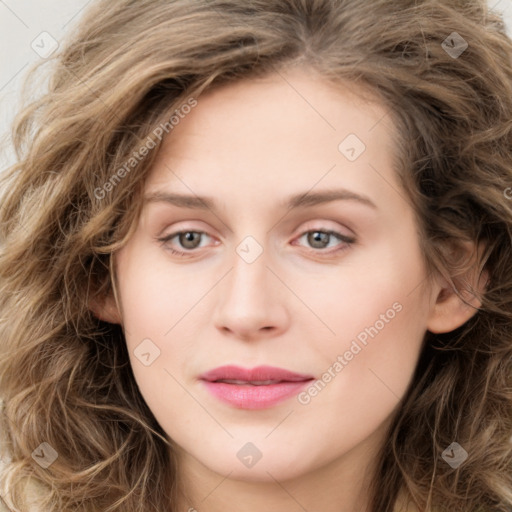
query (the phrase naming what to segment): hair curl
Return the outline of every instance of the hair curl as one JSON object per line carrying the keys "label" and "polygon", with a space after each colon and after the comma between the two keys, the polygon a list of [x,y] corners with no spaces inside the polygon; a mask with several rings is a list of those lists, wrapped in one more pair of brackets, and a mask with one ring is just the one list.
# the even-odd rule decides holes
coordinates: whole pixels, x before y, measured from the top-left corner
{"label": "hair curl", "polygon": [[[420,509],[510,512],[512,505],[512,107],[512,45],[499,15],[489,11],[483,0],[172,0],[97,0],[89,7],[75,31],[49,61],[49,90],[22,109],[11,131],[18,162],[2,173],[0,281],[0,387],[4,404],[0,434],[12,463],[0,482],[19,507],[25,477],[33,477],[48,489],[46,507],[61,511],[168,511],[176,492],[176,462],[167,455],[174,447],[149,410],[135,385],[121,327],[95,319],[88,306],[90,298],[116,292],[111,255],[128,241],[140,212],[142,187],[161,142],[99,201],[98,192],[158,125],[190,98],[234,80],[249,79],[294,66],[306,66],[327,81],[363,86],[381,99],[398,129],[398,174],[416,212],[423,254],[430,270],[442,274],[460,294],[468,285],[463,278],[469,265],[460,249],[466,241],[484,247],[477,268],[489,274],[480,310],[460,328],[442,335],[427,332],[417,370],[389,431],[389,442],[382,448],[371,494],[373,512],[391,512],[402,489]],[[468,459],[454,471],[439,455],[455,439],[468,451]],[[58,459],[44,471],[30,455],[45,440],[58,452]],[[454,31],[469,43],[465,52],[456,59],[440,44]],[[39,81],[34,69],[27,80]]]}

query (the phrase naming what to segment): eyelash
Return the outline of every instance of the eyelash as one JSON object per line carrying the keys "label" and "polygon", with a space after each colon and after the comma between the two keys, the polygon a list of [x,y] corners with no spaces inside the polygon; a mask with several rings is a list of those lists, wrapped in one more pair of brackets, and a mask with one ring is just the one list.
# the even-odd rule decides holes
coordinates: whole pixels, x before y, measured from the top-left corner
{"label": "eyelash", "polygon": [[[332,256],[350,249],[352,245],[356,242],[355,238],[349,237],[335,231],[318,229],[312,229],[304,232],[297,238],[299,239],[310,233],[321,233],[334,236],[344,243],[341,248],[327,252],[323,249],[311,249],[309,250],[315,253],[322,253],[326,256]],[[157,239],[163,246],[165,244],[180,234],[190,233],[207,234],[205,231],[183,230],[181,231],[175,232]],[[186,257],[191,254],[196,250],[181,251],[168,247],[167,249],[174,255],[182,257]]]}

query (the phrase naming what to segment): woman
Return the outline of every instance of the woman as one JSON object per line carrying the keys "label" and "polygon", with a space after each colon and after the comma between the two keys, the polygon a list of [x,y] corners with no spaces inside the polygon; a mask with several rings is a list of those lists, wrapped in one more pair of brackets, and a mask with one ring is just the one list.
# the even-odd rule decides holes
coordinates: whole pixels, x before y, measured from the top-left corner
{"label": "woman", "polygon": [[276,510],[372,511],[509,510],[512,505],[511,434],[512,203],[508,192],[512,184],[512,45],[499,18],[481,2],[278,0],[190,2],[190,1],[93,2],[79,27],[56,57],[49,92],[19,115],[13,133],[20,161],[5,173],[0,221],[3,250],[0,261],[1,358],[0,387],[4,401],[2,494],[10,507],[21,507],[24,494],[44,510],[161,511]]}

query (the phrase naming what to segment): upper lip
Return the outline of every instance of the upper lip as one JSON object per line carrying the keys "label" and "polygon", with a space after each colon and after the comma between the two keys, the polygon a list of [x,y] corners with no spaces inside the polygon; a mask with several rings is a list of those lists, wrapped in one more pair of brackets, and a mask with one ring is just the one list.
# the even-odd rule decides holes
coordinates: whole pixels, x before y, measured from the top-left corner
{"label": "upper lip", "polygon": [[269,366],[259,366],[251,369],[247,369],[232,365],[227,365],[215,368],[204,373],[200,377],[200,379],[212,382],[219,380],[236,380],[249,382],[272,381],[277,381],[296,382],[309,380],[314,378],[313,376],[294,372],[281,368]]}

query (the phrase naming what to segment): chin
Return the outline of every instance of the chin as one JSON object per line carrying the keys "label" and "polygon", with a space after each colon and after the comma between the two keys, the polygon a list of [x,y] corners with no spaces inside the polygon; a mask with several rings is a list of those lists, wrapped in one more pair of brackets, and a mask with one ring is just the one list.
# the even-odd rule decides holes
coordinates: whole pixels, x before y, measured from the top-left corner
{"label": "chin", "polygon": [[[309,466],[305,459],[297,460],[297,452],[291,453],[280,453],[278,449],[262,448],[262,454],[259,460],[251,466],[247,466],[239,459],[244,455],[236,456],[240,449],[237,445],[236,451],[232,452],[228,448],[221,454],[212,454],[212,459],[199,459],[200,462],[211,470],[222,475],[229,475],[230,479],[249,482],[275,482],[275,480],[282,481],[297,478],[316,467],[313,460]],[[266,450],[270,452],[265,456]],[[233,456],[228,455],[233,452]]]}

